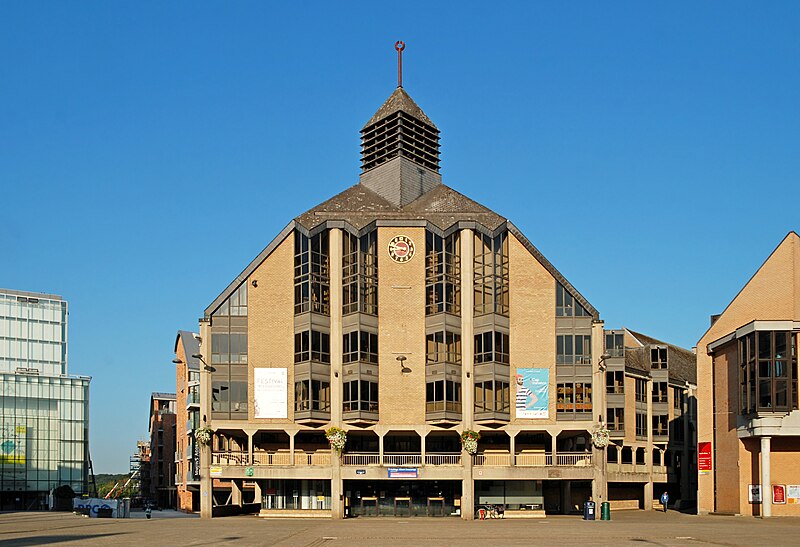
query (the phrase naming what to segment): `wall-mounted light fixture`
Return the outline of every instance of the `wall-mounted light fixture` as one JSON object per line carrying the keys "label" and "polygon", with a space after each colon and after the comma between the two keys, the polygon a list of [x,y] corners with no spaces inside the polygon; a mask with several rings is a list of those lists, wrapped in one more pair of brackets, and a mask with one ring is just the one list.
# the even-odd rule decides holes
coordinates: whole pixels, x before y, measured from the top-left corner
{"label": "wall-mounted light fixture", "polygon": [[607,353],[603,353],[605,354],[602,354],[599,360],[598,365],[599,371],[602,372],[606,370],[607,366],[605,363],[606,360],[611,357],[611,355]]}
{"label": "wall-mounted light fixture", "polygon": [[408,358],[404,355],[400,355],[396,358],[400,364],[401,368],[401,373],[409,373],[413,371],[409,368],[405,366],[405,362]]}
{"label": "wall-mounted light fixture", "polygon": [[183,361],[177,358],[176,358],[172,360],[172,363],[177,364],[182,364],[183,362]]}
{"label": "wall-mounted light fixture", "polygon": [[255,288],[257,288],[258,284],[258,280],[257,279],[253,279],[251,282],[251,285]]}
{"label": "wall-mounted light fixture", "polygon": [[466,373],[466,377],[469,378],[470,378],[470,373],[468,370]]}
{"label": "wall-mounted light fixture", "polygon": [[199,354],[193,354],[192,357],[198,359],[202,362],[204,366],[204,370],[211,372],[215,372],[217,370],[213,367],[208,365],[201,354],[197,353]]}

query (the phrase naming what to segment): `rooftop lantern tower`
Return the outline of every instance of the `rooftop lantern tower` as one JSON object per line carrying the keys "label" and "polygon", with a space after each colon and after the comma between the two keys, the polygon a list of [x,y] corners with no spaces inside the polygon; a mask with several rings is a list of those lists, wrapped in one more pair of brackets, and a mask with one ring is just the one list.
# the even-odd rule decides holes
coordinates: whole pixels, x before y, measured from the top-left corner
{"label": "rooftop lantern tower", "polygon": [[398,55],[398,85],[396,89],[361,130],[362,150],[361,155],[362,171],[360,183],[396,205],[403,206],[411,202],[441,183],[439,171],[439,130],[402,87],[402,55],[405,45],[401,40],[394,45]]}

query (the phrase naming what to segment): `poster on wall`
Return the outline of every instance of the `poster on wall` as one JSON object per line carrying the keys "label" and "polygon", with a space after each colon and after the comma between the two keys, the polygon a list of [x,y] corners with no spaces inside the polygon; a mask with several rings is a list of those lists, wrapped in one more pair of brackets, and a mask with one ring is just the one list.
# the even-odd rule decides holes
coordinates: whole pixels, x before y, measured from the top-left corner
{"label": "poster on wall", "polygon": [[516,381],[516,418],[548,418],[549,390],[549,369],[543,368],[517,368]]}
{"label": "poster on wall", "polygon": [[772,484],[773,500],[773,504],[786,504],[786,490],[785,485],[778,485]]}
{"label": "poster on wall", "polygon": [[786,493],[787,503],[792,504],[800,504],[800,485],[786,485]]}
{"label": "poster on wall", "polygon": [[26,462],[26,447],[27,427],[19,425],[8,425],[0,427],[0,464],[25,466]]}
{"label": "poster on wall", "polygon": [[701,475],[709,474],[712,469],[712,459],[711,442],[698,442],[698,470]]}
{"label": "poster on wall", "polygon": [[748,502],[754,504],[761,504],[761,486],[757,484],[750,484],[748,488]]}
{"label": "poster on wall", "polygon": [[255,418],[287,418],[287,368],[254,368],[254,392]]}

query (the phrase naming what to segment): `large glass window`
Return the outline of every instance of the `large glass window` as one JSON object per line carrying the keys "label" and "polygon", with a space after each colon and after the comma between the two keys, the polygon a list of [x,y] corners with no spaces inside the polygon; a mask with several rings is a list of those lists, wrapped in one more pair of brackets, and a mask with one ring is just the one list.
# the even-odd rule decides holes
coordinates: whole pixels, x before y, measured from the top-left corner
{"label": "large glass window", "polygon": [[354,331],[343,335],[343,363],[361,362],[378,364],[378,334],[364,331]]}
{"label": "large glass window", "polygon": [[510,399],[509,382],[494,380],[475,382],[474,387],[474,405],[475,413],[495,412],[506,413],[510,413]]}
{"label": "large glass window", "polygon": [[426,383],[426,412],[444,411],[461,412],[461,383],[448,380],[437,380]]}
{"label": "large glass window", "polygon": [[557,383],[557,402],[556,407],[557,413],[568,413],[591,414],[592,410],[592,385],[588,382],[584,383],[578,382]]}
{"label": "large glass window", "polygon": [[624,393],[624,372],[620,371],[606,371],[606,387],[607,393],[615,393],[620,394]]}
{"label": "large glass window", "polygon": [[606,352],[609,357],[620,357],[624,356],[624,335],[621,333],[609,333],[607,332],[605,336],[606,340]]}
{"label": "large glass window", "polygon": [[624,431],[624,408],[607,408],[607,428],[611,431],[615,431],[620,432]]}
{"label": "large glass window", "polygon": [[294,281],[295,285],[295,314],[303,313],[309,311],[326,315],[330,314],[329,304],[330,298],[329,249],[328,231],[325,230],[309,238],[299,231],[295,231]]}
{"label": "large glass window", "polygon": [[460,314],[460,241],[458,231],[444,238],[428,231],[426,231],[426,316],[444,312],[456,315]]}
{"label": "large glass window", "polygon": [[655,403],[666,403],[668,400],[668,386],[667,382],[652,382],[652,401]]}
{"label": "large glass window", "polygon": [[490,331],[474,335],[474,362],[477,364],[487,362],[493,362],[509,364],[509,335],[498,331]]}
{"label": "large glass window", "polygon": [[360,237],[345,231],[343,235],[342,253],[343,315],[359,312],[371,315],[378,315],[378,306],[377,231],[370,232]]}
{"label": "large glass window", "polygon": [[378,383],[364,380],[355,380],[343,382],[343,411],[347,412],[362,411],[378,413]]}
{"label": "large glass window", "polygon": [[444,363],[457,364],[461,364],[461,338],[460,334],[447,331],[440,331],[426,335],[426,364]]}
{"label": "large glass window", "polygon": [[556,316],[561,317],[573,317],[588,316],[592,315],[558,282],[556,289]]}
{"label": "large glass window", "polygon": [[652,417],[652,427],[654,436],[667,436],[669,432],[668,431],[668,416],[664,415],[656,415]]}
{"label": "large glass window", "polygon": [[493,238],[475,231],[474,236],[474,315],[478,316],[492,313],[507,316],[509,311],[509,278],[508,255],[508,241],[507,232],[502,233]]}
{"label": "large glass window", "polygon": [[591,364],[591,336],[587,335],[557,335],[556,346],[557,350],[556,361],[557,364]]}
{"label": "large glass window", "polygon": [[647,402],[646,394],[647,386],[647,380],[636,378],[635,381],[635,401],[640,402]]}
{"label": "large glass window", "polygon": [[656,369],[663,369],[667,368],[667,347],[655,347],[651,349],[651,368]]}
{"label": "large glass window", "polygon": [[313,411],[329,412],[331,399],[330,394],[330,383],[317,380],[304,380],[295,382],[295,411],[300,412],[312,410]]}
{"label": "large glass window", "polygon": [[637,411],[635,417],[635,434],[637,438],[647,438],[647,413]]}
{"label": "large glass window", "polygon": [[295,333],[295,347],[294,362],[297,363],[312,361],[320,363],[330,364],[330,338],[329,334],[313,330]]}
{"label": "large glass window", "polygon": [[797,357],[794,333],[783,331],[756,331],[739,339],[740,378],[740,410],[743,415],[758,412],[787,412],[798,407],[797,382]]}

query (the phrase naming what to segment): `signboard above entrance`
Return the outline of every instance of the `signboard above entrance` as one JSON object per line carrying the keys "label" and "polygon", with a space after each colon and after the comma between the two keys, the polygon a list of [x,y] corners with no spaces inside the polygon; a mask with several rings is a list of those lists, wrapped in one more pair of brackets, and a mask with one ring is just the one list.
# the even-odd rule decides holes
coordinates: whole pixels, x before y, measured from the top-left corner
{"label": "signboard above entrance", "polygon": [[414,468],[388,468],[388,478],[418,478],[418,469]]}

